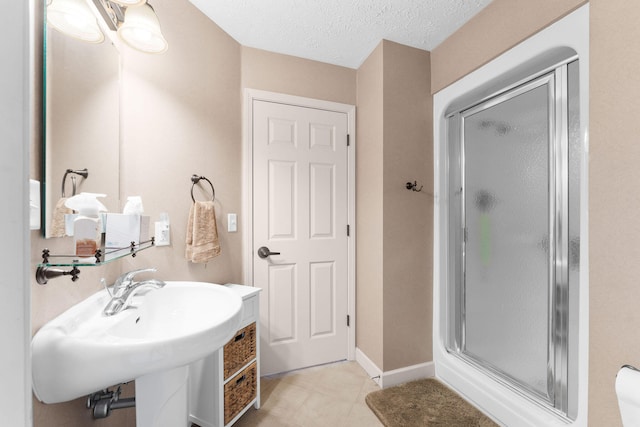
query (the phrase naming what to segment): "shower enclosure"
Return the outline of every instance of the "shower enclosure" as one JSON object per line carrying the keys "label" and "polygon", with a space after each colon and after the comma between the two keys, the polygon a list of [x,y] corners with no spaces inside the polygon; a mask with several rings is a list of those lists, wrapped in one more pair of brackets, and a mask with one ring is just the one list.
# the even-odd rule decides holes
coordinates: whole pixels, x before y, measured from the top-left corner
{"label": "shower enclosure", "polygon": [[456,102],[445,114],[448,157],[448,198],[449,204],[448,245],[447,327],[445,345],[449,353],[480,370],[491,379],[562,416],[572,418],[576,406],[569,393],[569,385],[577,375],[575,359],[577,314],[576,304],[579,286],[580,242],[580,169],[581,149],[579,107],[579,63],[574,55],[562,60],[506,79]]}
{"label": "shower enclosure", "polygon": [[434,331],[433,350],[436,377],[468,399],[501,425],[524,427],[583,427],[588,425],[589,281],[588,177],[589,71],[589,3],[571,13],[434,94]]}

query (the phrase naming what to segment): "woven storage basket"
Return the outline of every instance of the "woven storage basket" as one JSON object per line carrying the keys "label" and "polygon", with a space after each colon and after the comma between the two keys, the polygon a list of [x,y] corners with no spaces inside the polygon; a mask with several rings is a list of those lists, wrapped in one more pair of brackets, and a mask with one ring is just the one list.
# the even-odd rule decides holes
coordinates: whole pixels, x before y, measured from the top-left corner
{"label": "woven storage basket", "polygon": [[229,377],[256,357],[256,324],[254,322],[239,331],[224,347],[224,380],[228,379]]}
{"label": "woven storage basket", "polygon": [[252,401],[256,397],[257,387],[257,366],[255,361],[253,363],[234,377],[224,385],[224,424],[226,425]]}

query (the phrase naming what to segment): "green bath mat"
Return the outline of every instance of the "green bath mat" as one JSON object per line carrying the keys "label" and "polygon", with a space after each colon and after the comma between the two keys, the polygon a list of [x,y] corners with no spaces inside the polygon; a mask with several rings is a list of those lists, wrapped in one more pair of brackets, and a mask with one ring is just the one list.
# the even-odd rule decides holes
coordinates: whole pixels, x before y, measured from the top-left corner
{"label": "green bath mat", "polygon": [[431,378],[412,382],[370,393],[366,397],[366,403],[386,427],[498,427],[495,423],[466,401],[440,382]]}

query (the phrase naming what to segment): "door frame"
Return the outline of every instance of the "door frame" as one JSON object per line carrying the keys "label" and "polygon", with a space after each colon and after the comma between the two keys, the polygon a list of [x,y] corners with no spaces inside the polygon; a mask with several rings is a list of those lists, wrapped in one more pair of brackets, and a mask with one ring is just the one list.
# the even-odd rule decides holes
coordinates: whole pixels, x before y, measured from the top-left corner
{"label": "door frame", "polygon": [[347,347],[347,360],[355,360],[356,302],[355,296],[356,282],[356,270],[355,266],[356,254],[356,192],[355,178],[356,174],[355,164],[356,152],[356,118],[354,105],[345,104],[254,89],[246,88],[244,92],[243,119],[243,170],[242,175],[243,203],[241,229],[243,233],[243,283],[254,287],[253,254],[253,119],[253,101],[262,101],[285,104],[295,106],[325,110],[347,114],[347,130],[349,137],[349,144],[347,164],[348,223],[350,227],[348,242],[348,258],[347,262],[348,276],[348,293],[347,314],[350,320],[347,333],[348,338]]}

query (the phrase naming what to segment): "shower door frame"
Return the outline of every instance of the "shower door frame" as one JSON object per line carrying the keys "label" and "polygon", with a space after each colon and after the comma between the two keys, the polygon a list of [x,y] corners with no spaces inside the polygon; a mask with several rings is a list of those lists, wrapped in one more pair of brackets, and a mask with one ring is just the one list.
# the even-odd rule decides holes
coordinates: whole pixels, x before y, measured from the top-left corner
{"label": "shower door frame", "polygon": [[[450,158],[449,174],[459,174],[460,181],[452,189],[454,193],[460,189],[459,218],[461,232],[456,232],[456,221],[452,221],[450,232],[450,272],[455,283],[450,298],[452,320],[448,345],[448,349],[458,357],[484,371],[495,380],[542,405],[547,405],[553,410],[558,410],[562,416],[568,412],[568,376],[567,363],[568,343],[566,338],[568,334],[568,229],[566,225],[569,216],[568,201],[568,102],[567,85],[568,77],[567,66],[576,58],[571,58],[565,62],[554,65],[552,70],[544,70],[526,78],[447,116],[447,133],[450,144],[460,144],[454,150],[459,156],[458,162]],[[467,197],[466,192],[465,119],[535,89],[546,86],[547,91],[548,157],[548,229],[549,245],[547,263],[548,295],[547,310],[547,387],[546,394],[541,393],[528,384],[501,370],[487,361],[466,352],[466,250],[467,238],[466,207]],[[455,194],[450,194],[449,200],[455,199]]]}

